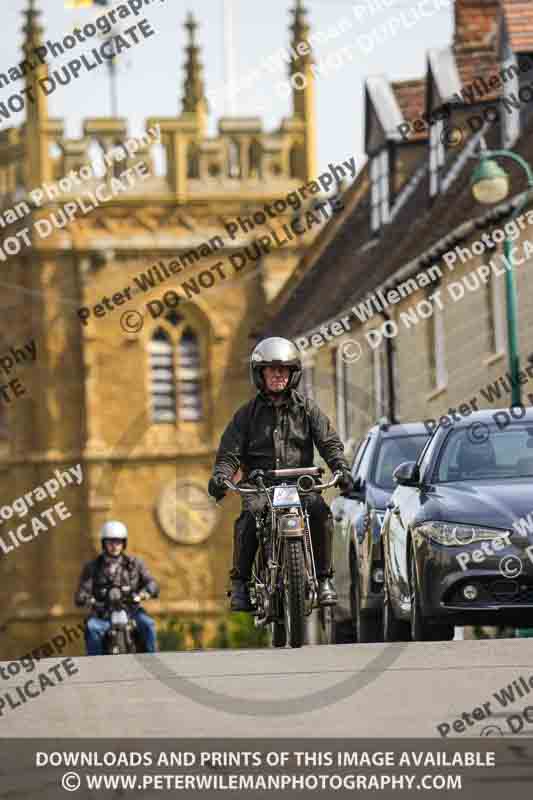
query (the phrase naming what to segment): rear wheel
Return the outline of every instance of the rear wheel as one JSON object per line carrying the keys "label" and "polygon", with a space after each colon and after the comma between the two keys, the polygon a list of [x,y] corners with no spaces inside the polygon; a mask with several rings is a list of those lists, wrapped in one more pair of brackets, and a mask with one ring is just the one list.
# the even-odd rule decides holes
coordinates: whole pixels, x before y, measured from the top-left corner
{"label": "rear wheel", "polygon": [[303,547],[303,541],[299,539],[287,539],[285,543],[285,565],[283,606],[284,604],[285,626],[288,640],[291,647],[298,648],[304,644],[305,636],[305,567]]}

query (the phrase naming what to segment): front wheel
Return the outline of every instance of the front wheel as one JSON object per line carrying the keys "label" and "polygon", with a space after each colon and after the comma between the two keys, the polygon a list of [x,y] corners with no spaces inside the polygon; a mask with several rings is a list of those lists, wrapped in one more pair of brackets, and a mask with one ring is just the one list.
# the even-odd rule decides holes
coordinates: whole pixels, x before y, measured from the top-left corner
{"label": "front wheel", "polygon": [[305,565],[302,539],[286,539],[285,547],[284,594],[283,601],[285,620],[285,627],[290,647],[299,648],[304,644],[305,636]]}
{"label": "front wheel", "polygon": [[412,641],[448,641],[453,639],[454,635],[454,626],[446,623],[430,625],[423,615],[420,594],[416,577],[415,558],[415,552],[413,547],[411,554],[409,569],[410,595],[411,601],[411,637]]}

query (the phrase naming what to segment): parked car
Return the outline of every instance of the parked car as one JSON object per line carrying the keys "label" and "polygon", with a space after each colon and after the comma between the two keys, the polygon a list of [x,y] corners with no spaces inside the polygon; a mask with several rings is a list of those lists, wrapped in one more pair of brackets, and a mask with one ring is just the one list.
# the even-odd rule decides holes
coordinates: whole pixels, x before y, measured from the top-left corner
{"label": "parked car", "polygon": [[333,556],[338,597],[335,622],[337,642],[348,641],[371,642],[381,640],[381,622],[383,577],[383,561],[380,534],[386,506],[394,489],[393,471],[401,462],[415,459],[430,435],[422,423],[410,423],[401,425],[383,424],[373,426],[359,445],[352,466],[352,473],[355,483],[355,492],[349,497],[336,497],[331,506],[335,525]]}
{"label": "parked car", "polygon": [[481,411],[436,429],[418,460],[401,464],[394,472],[398,486],[393,493],[382,531],[385,576],[383,634],[386,641],[410,638],[414,640],[444,640],[453,638],[454,625],[531,625],[533,615],[533,408],[512,410]]}

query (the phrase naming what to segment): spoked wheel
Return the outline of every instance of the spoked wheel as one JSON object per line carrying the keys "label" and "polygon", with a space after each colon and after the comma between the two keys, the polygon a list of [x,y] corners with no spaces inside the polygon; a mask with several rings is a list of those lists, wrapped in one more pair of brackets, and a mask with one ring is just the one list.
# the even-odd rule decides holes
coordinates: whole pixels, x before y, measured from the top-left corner
{"label": "spoked wheel", "polygon": [[335,606],[323,606],[319,608],[319,617],[322,633],[322,637],[325,644],[334,644],[336,640],[335,635]]}
{"label": "spoked wheel", "polygon": [[285,546],[285,569],[283,593],[283,601],[286,633],[290,647],[299,648],[304,644],[305,638],[305,566],[302,539],[287,539]]}

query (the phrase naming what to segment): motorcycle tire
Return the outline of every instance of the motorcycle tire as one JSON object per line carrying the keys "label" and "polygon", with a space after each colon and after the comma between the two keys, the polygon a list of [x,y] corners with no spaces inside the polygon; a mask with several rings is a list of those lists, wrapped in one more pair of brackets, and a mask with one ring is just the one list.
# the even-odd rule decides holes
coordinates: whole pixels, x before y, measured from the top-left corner
{"label": "motorcycle tire", "polygon": [[287,539],[285,546],[284,593],[283,600],[286,632],[290,647],[299,648],[305,643],[305,602],[306,598],[305,587],[305,563],[302,539]]}

